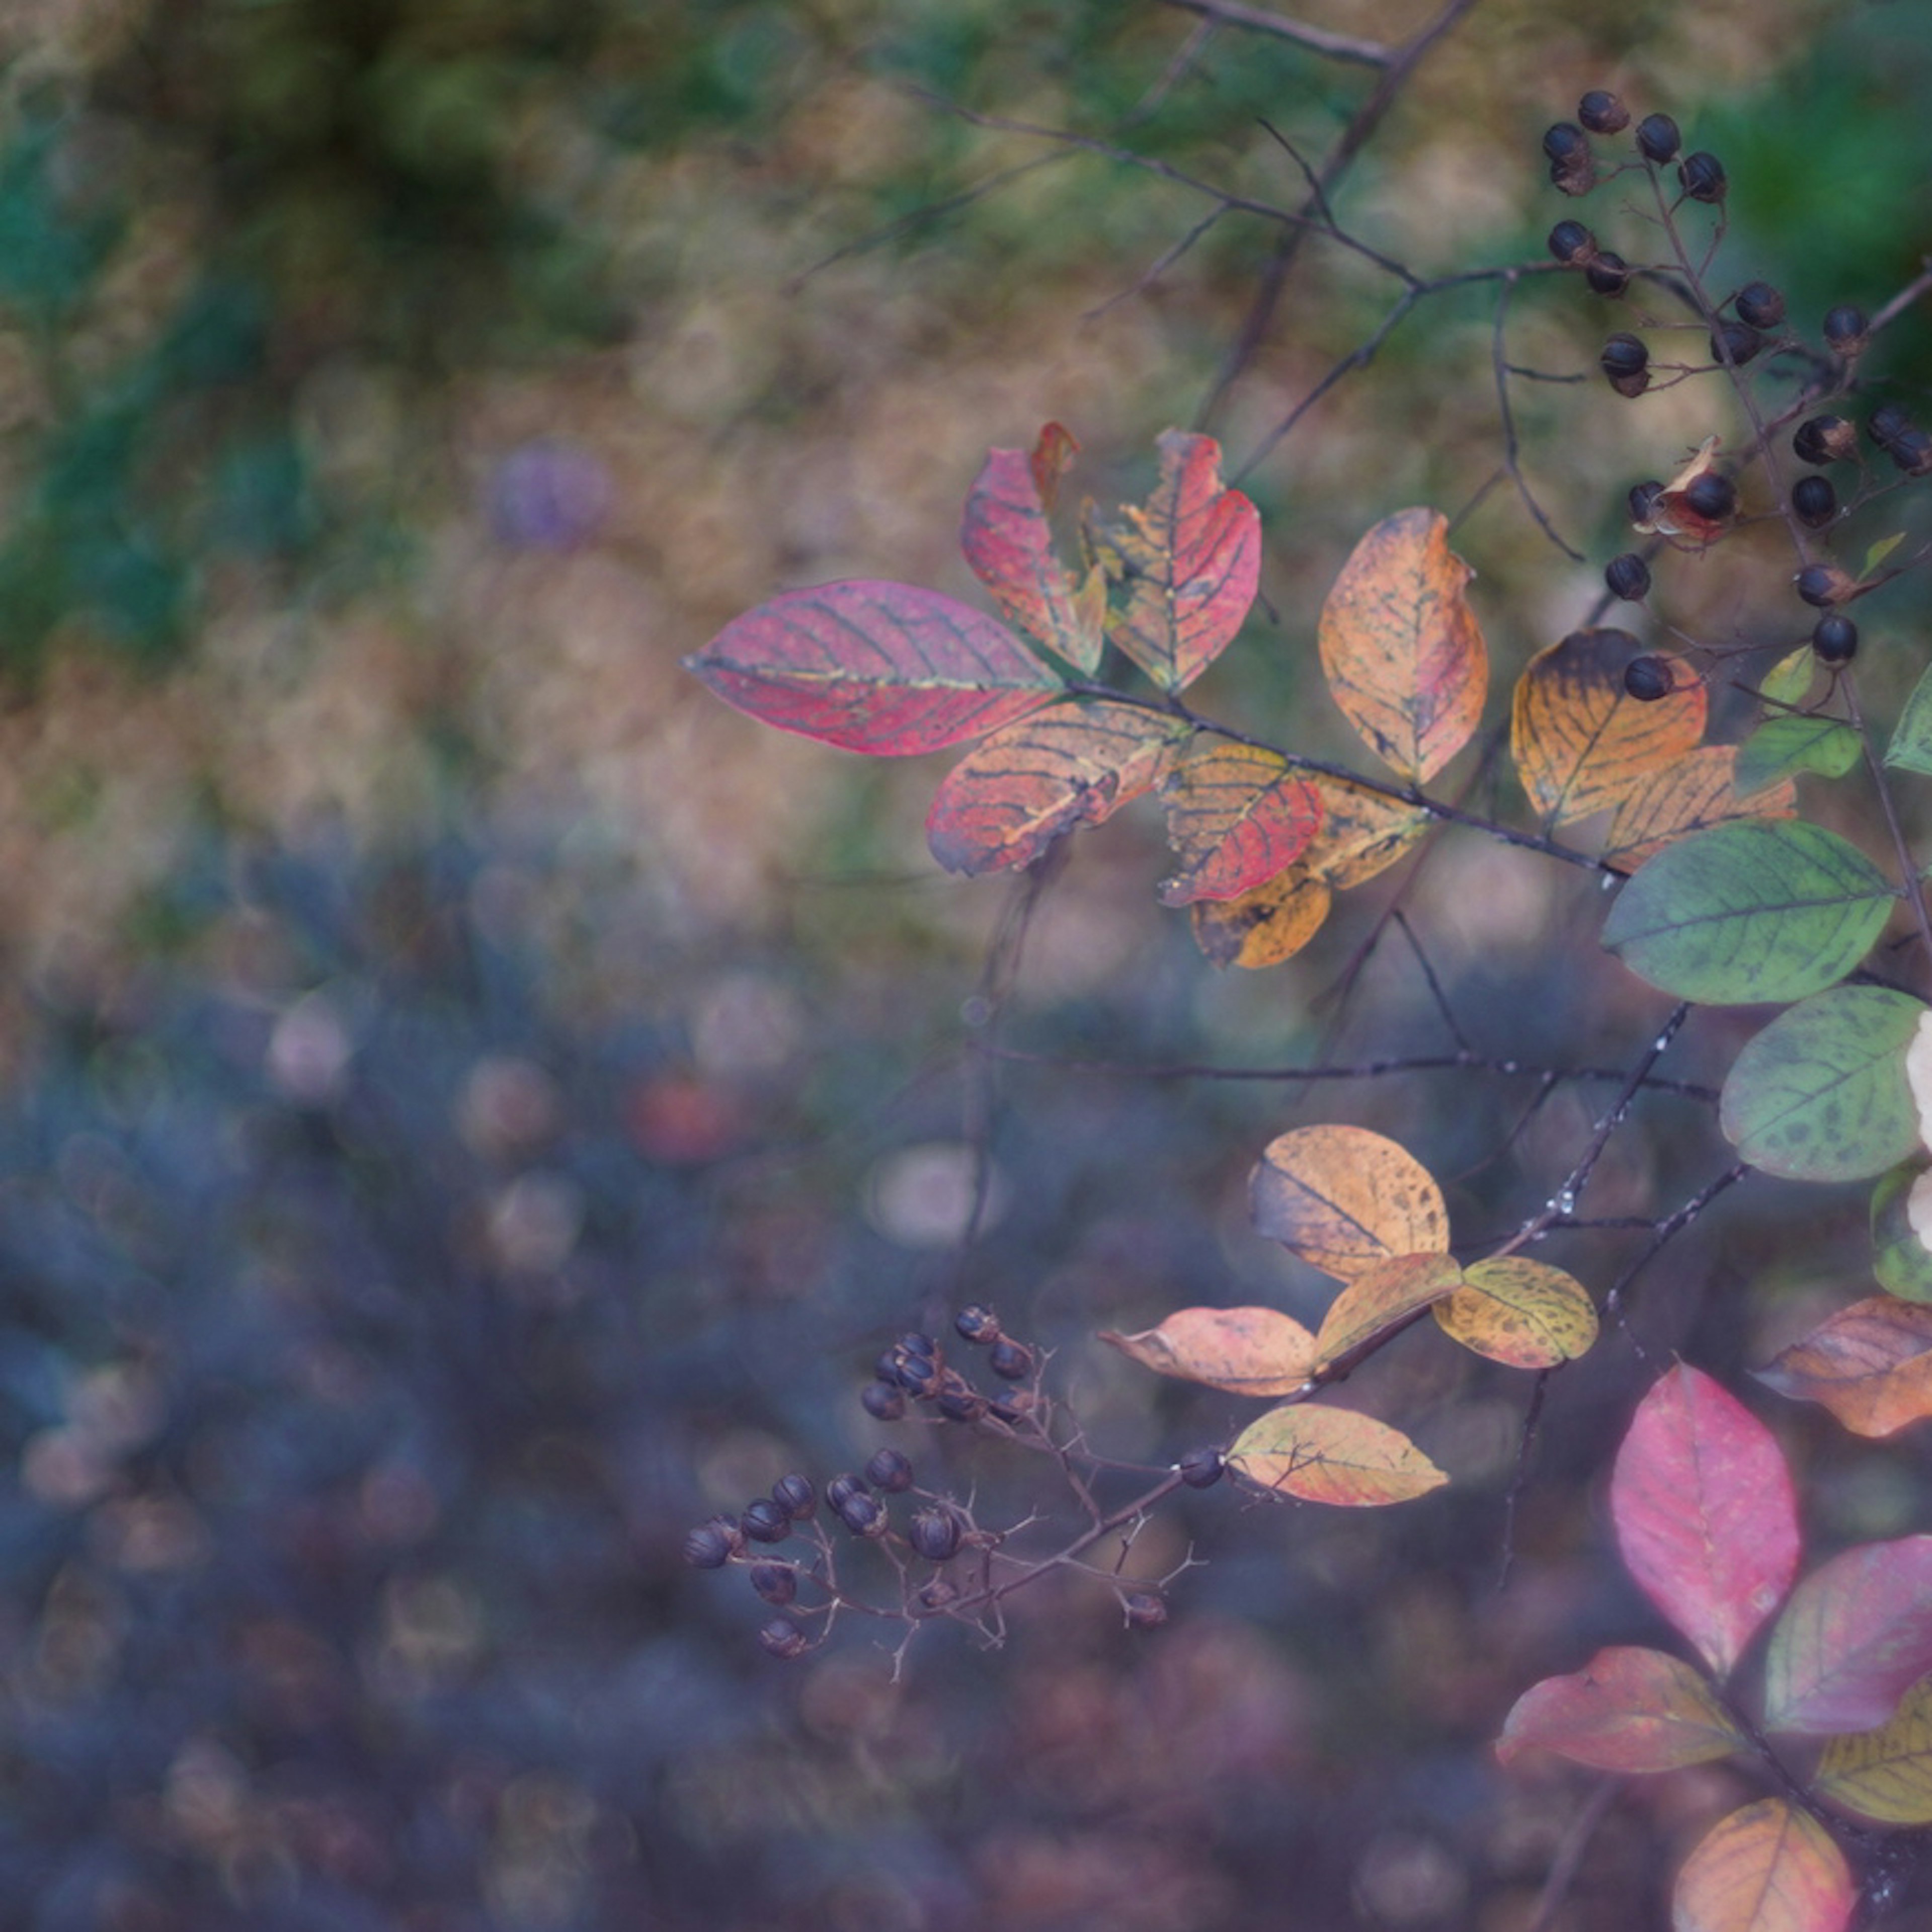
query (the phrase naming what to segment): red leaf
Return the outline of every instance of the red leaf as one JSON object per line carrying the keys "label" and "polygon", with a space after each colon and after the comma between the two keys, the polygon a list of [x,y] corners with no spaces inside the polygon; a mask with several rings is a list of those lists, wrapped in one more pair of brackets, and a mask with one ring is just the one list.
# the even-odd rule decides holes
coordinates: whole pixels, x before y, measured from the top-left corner
{"label": "red leaf", "polygon": [[1580,1672],[1544,1680],[1522,1695],[1511,1710],[1496,1748],[1499,1759],[1507,1763],[1526,1748],[1541,1748],[1595,1768],[1623,1772],[1655,1772],[1721,1759],[1748,1748],[1748,1741],[1717,1701],[1700,1675],[1680,1659],[1643,1647],[1611,1647],[1600,1651]]}
{"label": "red leaf", "polygon": [[1059,426],[1050,424],[1030,458],[1019,450],[991,450],[966,502],[960,540],[966,560],[1011,622],[1085,673],[1092,674],[1100,662],[1106,613],[1105,578],[1096,568],[1077,590],[1053,550],[1042,475],[1053,484],[1077,446],[1064,430],[1058,432],[1064,441],[1048,446],[1048,438]]}
{"label": "red leaf", "polygon": [[1258,512],[1245,496],[1224,487],[1220,480],[1220,446],[1209,436],[1171,430],[1160,436],[1162,481],[1144,507],[1128,506],[1122,522],[1091,532],[1109,578],[1124,584],[1126,592],[1108,632],[1126,655],[1164,689],[1178,692],[1193,681],[1234,638],[1253,602],[1258,585],[1261,543]]}
{"label": "red leaf", "polygon": [[733,621],[686,664],[718,697],[760,721],[829,744],[874,754],[905,755],[935,750],[987,733],[1040,706],[1064,688],[1060,680],[1002,625],[952,598],[919,588],[886,581],[846,580],[782,593]]}
{"label": "red leaf", "polygon": [[1773,1633],[1766,1664],[1766,1722],[1769,1729],[1822,1736],[1871,1730],[1888,1720],[1906,1690],[1932,1670],[1932,1536],[1922,1535],[1853,1548],[1827,1562],[1798,1584]]}
{"label": "red leaf", "polygon": [[1856,1904],[1856,1891],[1845,1859],[1822,1824],[1780,1799],[1766,1799],[1747,1806],[1721,1820],[1695,1848],[1680,1873],[1672,1897],[1672,1932],[1843,1932]]}
{"label": "red leaf", "polygon": [[1754,1634],[1784,1600],[1796,1571],[1800,1545],[1794,1492],[1787,1468],[1770,1432],[1708,1376],[1682,1364],[1663,1376],[1642,1402],[1617,1456],[1611,1487],[1611,1509],[1625,1564],[1646,1594],[1721,1676],[1727,1674]]}
{"label": "red leaf", "polygon": [[1284,870],[1305,850],[1321,824],[1321,796],[1280,754],[1254,747],[1225,744],[1191,749],[1178,758],[1162,786],[1171,843],[1182,865],[1159,889],[1162,902],[1172,906],[1235,898]]}
{"label": "red leaf", "polygon": [[1104,701],[1058,705],[1002,728],[966,755],[941,783],[927,819],[928,841],[934,857],[948,869],[973,875],[1028,864],[1060,836],[1082,824],[1096,824],[1155,783],[1174,736],[1186,728],[1144,708]]}

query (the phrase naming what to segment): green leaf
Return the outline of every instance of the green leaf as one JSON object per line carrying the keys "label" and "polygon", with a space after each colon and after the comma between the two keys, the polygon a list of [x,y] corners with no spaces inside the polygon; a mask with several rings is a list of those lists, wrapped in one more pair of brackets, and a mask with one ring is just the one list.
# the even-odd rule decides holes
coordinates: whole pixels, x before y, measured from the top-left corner
{"label": "green leaf", "polygon": [[1913,1185],[1926,1170],[1927,1162],[1921,1157],[1909,1160],[1881,1177],[1874,1190],[1870,1205],[1870,1222],[1874,1251],[1874,1270],[1879,1283],[1889,1294],[1916,1304],[1932,1304],[1932,1254],[1910,1222],[1907,1204]]}
{"label": "green leaf", "polygon": [[1760,687],[1762,694],[1768,700],[1789,705],[1801,705],[1808,696],[1814,678],[1816,662],[1808,644],[1781,658],[1763,677]]}
{"label": "green leaf", "polygon": [[1643,980],[1679,998],[1720,1004],[1796,1000],[1833,984],[1857,966],[1882,930],[1895,895],[1881,872],[1844,838],[1800,820],[1746,820],[1719,826],[1670,846],[1642,867],[1620,894],[1604,926],[1604,944]]}
{"label": "green leaf", "polygon": [[1932,776],[1932,667],[1922,674],[1907,700],[1894,729],[1883,760],[1887,766]]}
{"label": "green leaf", "polygon": [[1891,555],[1904,541],[1905,532],[1900,531],[1873,543],[1867,551],[1861,575],[1868,577]]}
{"label": "green leaf", "polygon": [[1744,1159],[1762,1171],[1790,1178],[1820,1181],[1858,1180],[1881,1174],[1910,1155],[1918,1143],[1918,1119],[1904,1076],[1904,1054],[1925,1009],[1917,1000],[1887,988],[1837,987],[1803,1000],[1778,1017],[1742,1048],[1725,1083],[1720,1102],[1720,1126]]}
{"label": "green leaf", "polygon": [[1733,782],[1739,794],[1747,796],[1801,771],[1835,778],[1844,776],[1859,761],[1861,742],[1856,729],[1842,721],[1820,716],[1785,715],[1771,718],[1759,728],[1738,750]]}

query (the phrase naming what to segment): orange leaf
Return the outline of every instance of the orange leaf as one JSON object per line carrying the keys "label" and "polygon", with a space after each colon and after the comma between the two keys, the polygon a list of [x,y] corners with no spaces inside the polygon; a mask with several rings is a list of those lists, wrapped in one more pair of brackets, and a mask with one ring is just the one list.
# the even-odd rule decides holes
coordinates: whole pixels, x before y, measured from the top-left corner
{"label": "orange leaf", "polygon": [[1098,823],[1155,784],[1174,740],[1185,728],[1143,708],[1101,700],[1058,704],[994,733],[971,752],[941,781],[928,814],[926,835],[933,856],[948,870],[974,874],[1028,865],[1058,838],[1080,826]]}
{"label": "orange leaf", "polygon": [[1252,1218],[1258,1229],[1322,1270],[1340,1279],[1352,1280],[1386,1261],[1418,1253],[1447,1253],[1448,1218],[1441,1190],[1427,1170],[1395,1142],[1368,1130],[1348,1126],[1317,1126],[1291,1130],[1270,1142],[1250,1177]]}
{"label": "orange leaf", "polygon": [[1291,1394],[1304,1385],[1315,1359],[1314,1338],[1304,1326],[1282,1312],[1264,1307],[1224,1309],[1190,1308],[1173,1313],[1154,1329],[1130,1336],[1102,1330],[1099,1338],[1156,1372],[1238,1394],[1263,1396]]}
{"label": "orange leaf", "polygon": [[1290,1404],[1270,1412],[1243,1432],[1228,1450],[1228,1462],[1238,1474],[1264,1488],[1304,1500],[1348,1507],[1378,1506],[1408,1500],[1443,1485],[1448,1479],[1405,1435],[1372,1418],[1351,1411],[1310,1404]]}
{"label": "orange leaf", "polygon": [[1320,798],[1322,810],[1322,826],[1299,862],[1304,870],[1318,874],[1336,890],[1347,890],[1366,882],[1398,861],[1425,834],[1432,820],[1426,812],[1357,784],[1323,776],[1313,776],[1308,780]]}
{"label": "orange leaf", "polygon": [[1700,747],[1640,780],[1616,805],[1602,856],[1611,863],[1634,871],[1667,844],[1696,831],[1736,818],[1788,816],[1796,810],[1796,796],[1794,781],[1783,780],[1745,798],[1739,798],[1734,788],[1736,746]]}
{"label": "orange leaf", "polygon": [[1162,481],[1145,506],[1128,506],[1118,524],[1094,528],[1090,538],[1109,578],[1124,587],[1108,634],[1129,658],[1164,689],[1178,692],[1197,678],[1236,636],[1252,603],[1258,581],[1261,543],[1259,514],[1246,496],[1223,487],[1219,474],[1221,450],[1212,437],[1172,430],[1160,436]]}
{"label": "orange leaf", "polygon": [[1766,1384],[1793,1399],[1818,1402],[1853,1433],[1870,1438],[1884,1437],[1932,1414],[1932,1307],[1882,1294],[1859,1300],[1828,1318],[1806,1337],[1783,1351],[1757,1376]]}
{"label": "orange leaf", "polygon": [[1047,515],[1051,496],[1078,445],[1058,424],[1048,424],[1030,458],[1018,449],[992,449],[968,495],[962,520],[961,544],[966,560],[1009,620],[1086,674],[1097,669],[1102,649],[1106,595],[1103,574],[1096,568],[1077,589],[1054,553]]}
{"label": "orange leaf", "polygon": [[1166,905],[1180,905],[1203,899],[1231,900],[1280,872],[1301,855],[1320,825],[1320,796],[1279,754],[1245,745],[1192,746],[1178,755],[1162,784],[1171,844],[1181,862],[1180,871],[1160,886],[1160,897]]}
{"label": "orange leaf", "polygon": [[1419,782],[1432,776],[1466,742],[1479,721],[1487,686],[1485,640],[1465,594],[1470,568],[1448,548],[1446,518],[1428,508],[1411,508],[1385,518],[1364,536],[1344,566],[1324,606],[1318,632],[1322,662],[1335,700],[1369,747],[1406,779]]}
{"label": "orange leaf", "polygon": [[1719,1760],[1748,1748],[1748,1741],[1720,1705],[1702,1676],[1682,1660],[1648,1648],[1615,1646],[1600,1650],[1581,1672],[1544,1680],[1522,1695],[1511,1710],[1496,1748],[1498,1759],[1507,1764],[1526,1749],[1539,1747],[1595,1768],[1622,1772],[1654,1772]]}
{"label": "orange leaf", "polygon": [[1299,862],[1232,900],[1198,902],[1191,908],[1194,935],[1202,952],[1214,965],[1258,969],[1280,963],[1300,951],[1319,931],[1331,907],[1333,894],[1328,884]]}
{"label": "orange leaf", "polygon": [[1781,1800],[1772,1798],[1747,1806],[1721,1820],[1695,1848],[1678,1876],[1672,1900],[1672,1932],[1841,1932],[1850,1918],[1857,1895],[1846,1862],[1822,1825]]}
{"label": "orange leaf", "polygon": [[1622,630],[1607,628],[1575,632],[1534,658],[1515,687],[1511,725],[1512,751],[1522,782],[1535,810],[1546,820],[1571,820],[1618,803],[1650,775],[1681,758],[1699,746],[1705,729],[1707,707],[1705,689],[1687,665],[1669,658],[1678,682],[1664,698],[1646,704],[1628,696],[1624,685],[1624,669],[1636,650],[1636,640]]}
{"label": "orange leaf", "polygon": [[1318,1365],[1327,1367],[1426,1309],[1454,1293],[1462,1281],[1462,1270],[1448,1255],[1438,1252],[1406,1255],[1367,1268],[1348,1281],[1330,1307],[1315,1340]]}
{"label": "orange leaf", "polygon": [[1434,1308],[1435,1319],[1448,1334],[1475,1353],[1514,1366],[1543,1370],[1578,1358],[1592,1346],[1598,1332],[1598,1318],[1588,1293],[1574,1278],[1552,1266],[1513,1256],[1475,1262],[1463,1270],[1463,1287]]}

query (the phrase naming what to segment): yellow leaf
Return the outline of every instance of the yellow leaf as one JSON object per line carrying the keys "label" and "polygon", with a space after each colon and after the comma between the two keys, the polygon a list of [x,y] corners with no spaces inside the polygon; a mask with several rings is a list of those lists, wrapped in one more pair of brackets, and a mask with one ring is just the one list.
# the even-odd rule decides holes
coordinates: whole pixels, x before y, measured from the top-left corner
{"label": "yellow leaf", "polygon": [[1318,1366],[1328,1366],[1455,1292],[1462,1280],[1462,1270],[1449,1256],[1438,1252],[1404,1256],[1366,1269],[1350,1280],[1332,1303],[1315,1340]]}
{"label": "yellow leaf", "polygon": [[1434,1307],[1434,1318],[1446,1334],[1477,1354],[1515,1366],[1534,1370],[1554,1366],[1585,1354],[1597,1338],[1598,1320],[1588,1293],[1574,1278],[1552,1266],[1507,1256],[1472,1264],[1463,1270],[1463,1287]]}
{"label": "yellow leaf", "polygon": [[1398,1256],[1448,1251],[1448,1219],[1441,1190],[1427,1170],[1395,1142],[1368,1130],[1348,1126],[1318,1126],[1291,1130],[1270,1143],[1250,1177],[1251,1208],[1256,1228],[1325,1273],[1348,1280]]}
{"label": "yellow leaf", "polygon": [[1882,1822],[1905,1825],[1932,1824],[1932,1677],[1921,1679],[1906,1692],[1893,1716],[1876,1731],[1834,1737],[1826,1744],[1814,1778],[1819,1794],[1866,1817]]}
{"label": "yellow leaf", "polygon": [[1131,1336],[1102,1330],[1099,1338],[1156,1372],[1238,1394],[1269,1397],[1293,1393],[1306,1382],[1315,1360],[1314,1338],[1302,1324],[1273,1309],[1248,1306],[1225,1310],[1190,1308],[1170,1315],[1156,1328]]}
{"label": "yellow leaf", "polygon": [[1333,1407],[1304,1403],[1282,1406],[1258,1419],[1231,1447],[1227,1461],[1237,1474],[1267,1490],[1305,1500],[1347,1507],[1378,1506],[1408,1500],[1443,1485],[1448,1479],[1406,1436],[1370,1417]]}
{"label": "yellow leaf", "polygon": [[1857,1895],[1846,1862],[1822,1825],[1783,1801],[1774,1798],[1747,1806],[1721,1820],[1694,1849],[1679,1875],[1672,1899],[1672,1932],[1841,1932],[1850,1920]]}
{"label": "yellow leaf", "polygon": [[1328,884],[1298,862],[1232,900],[1196,902],[1191,909],[1194,935],[1202,952],[1214,965],[1257,969],[1279,964],[1299,952],[1318,932],[1328,916],[1334,896]]}

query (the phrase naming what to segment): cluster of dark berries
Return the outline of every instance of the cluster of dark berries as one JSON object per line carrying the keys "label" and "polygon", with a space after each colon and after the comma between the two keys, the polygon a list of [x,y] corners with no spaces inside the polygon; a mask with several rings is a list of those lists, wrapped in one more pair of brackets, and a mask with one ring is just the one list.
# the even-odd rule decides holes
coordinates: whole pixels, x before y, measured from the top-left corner
{"label": "cluster of dark berries", "polygon": [[[874,1378],[861,1397],[862,1406],[877,1420],[893,1421],[904,1415],[907,1400],[929,1402],[944,1420],[972,1424],[990,1417],[1010,1426],[1022,1423],[1035,1405],[1032,1393],[1008,1387],[988,1394],[980,1390],[962,1374],[946,1365],[938,1344],[931,1336],[911,1332],[880,1354],[874,1366]],[[953,1324],[962,1340],[988,1349],[987,1365],[994,1376],[1009,1385],[1026,1381],[1033,1376],[1036,1359],[1030,1348],[1006,1336],[992,1309],[976,1303],[961,1310]]]}

